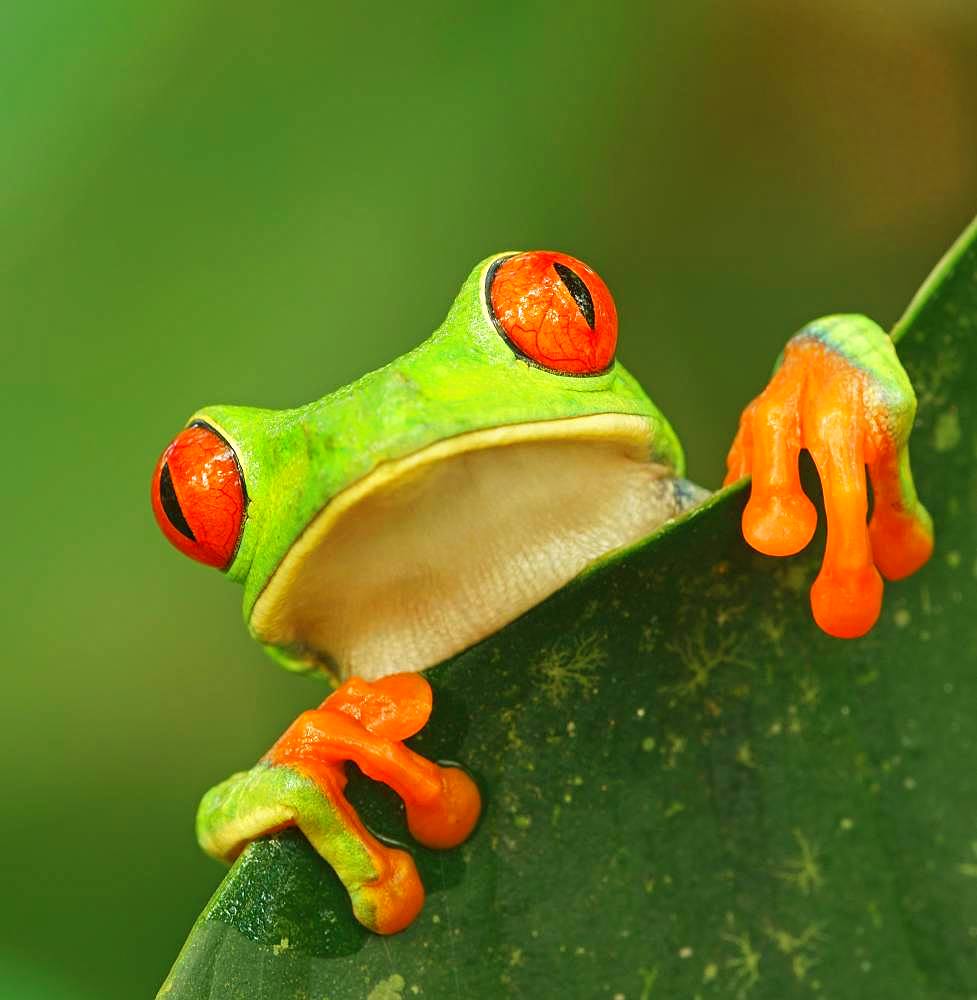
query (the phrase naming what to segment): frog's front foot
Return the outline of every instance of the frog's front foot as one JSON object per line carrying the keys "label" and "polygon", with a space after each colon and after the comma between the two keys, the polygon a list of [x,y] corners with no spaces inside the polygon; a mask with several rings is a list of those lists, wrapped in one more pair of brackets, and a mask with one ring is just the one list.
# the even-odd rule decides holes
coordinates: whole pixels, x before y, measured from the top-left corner
{"label": "frog's front foot", "polygon": [[230,862],[252,840],[290,826],[298,826],[319,854],[333,867],[349,893],[356,918],[369,929],[388,935],[409,925],[423,906],[424,891],[411,856],[404,851],[385,847],[370,834],[344,796],[346,760],[355,762],[365,774],[392,787],[405,802],[408,827],[417,841],[431,848],[452,848],[468,838],[479,816],[481,805],[478,788],[462,769],[437,765],[406,748],[401,741],[421,730],[431,713],[432,697],[429,684],[419,674],[398,674],[371,683],[352,677],[316,709],[302,714],[253,770],[233,776],[204,795],[197,818],[197,836],[205,852]]}
{"label": "frog's front foot", "polygon": [[[766,389],[746,408],[727,460],[727,484],[752,473],[752,493],[743,514],[743,532],[748,542],[761,553],[777,556],[792,555],[806,546],[815,531],[817,515],[799,482],[798,459],[802,447],[812,454],[822,484],[827,518],[827,543],[822,567],[810,594],[815,621],[829,634],[847,638],[861,636],[875,624],[880,612],[883,586],[878,570],[891,581],[909,575],[925,563],[933,549],[932,521],[917,496],[911,475],[908,444],[916,403],[911,384],[897,357],[891,340],[876,324],[861,315],[829,316],[808,325],[788,343],[782,362]],[[871,521],[867,526],[866,465],[872,482],[874,505]]]}

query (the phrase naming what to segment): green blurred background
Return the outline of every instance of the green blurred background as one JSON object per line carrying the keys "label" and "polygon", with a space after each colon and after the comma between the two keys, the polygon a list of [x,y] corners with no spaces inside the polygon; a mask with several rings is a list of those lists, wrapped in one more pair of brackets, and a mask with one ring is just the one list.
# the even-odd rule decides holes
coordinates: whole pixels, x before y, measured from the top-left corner
{"label": "green blurred background", "polygon": [[861,310],[888,324],[977,206],[977,6],[970,0],[596,4],[540,2],[506,5],[265,5],[195,0],[41,0],[5,4],[0,15],[0,371],[2,375],[5,652],[0,996],[129,999],[152,996],[222,869],[197,851],[191,826],[198,797],[211,784],[252,761],[323,689],[278,670],[245,635],[235,587],[170,550],[150,517],[147,481],[158,453],[198,404],[223,401],[287,407],[317,397],[409,348],[436,326],[473,262],[500,248],[558,247],[589,260],[613,287],[622,319],[621,355],[667,413],[687,446],[693,478],[716,486],[740,406],[758,390],[785,338],[805,321],[830,310]]}

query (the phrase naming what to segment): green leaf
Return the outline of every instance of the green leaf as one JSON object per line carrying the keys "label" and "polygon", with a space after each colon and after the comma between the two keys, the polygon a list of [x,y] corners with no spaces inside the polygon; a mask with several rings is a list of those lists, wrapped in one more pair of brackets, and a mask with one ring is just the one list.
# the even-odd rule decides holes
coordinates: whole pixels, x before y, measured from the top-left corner
{"label": "green leaf", "polygon": [[349,794],[371,828],[391,840],[411,844],[429,897],[417,923],[391,939],[371,935],[353,921],[345,892],[329,869],[294,832],[254,844],[238,860],[195,925],[160,995],[173,1000],[319,1000],[513,996],[607,998],[703,997],[960,998],[977,996],[977,501],[977,230],[972,226],[926,285],[894,332],[920,401],[913,457],[920,493],[935,518],[938,546],[931,563],[912,579],[888,586],[882,620],[867,638],[849,643],[822,635],[811,621],[806,592],[819,564],[820,538],[799,558],[772,561],[750,552],[738,532],[744,490],[724,491],[699,512],[586,575],[495,636],[430,672],[436,714],[411,745],[431,758],[464,761],[485,790],[485,815],[472,840],[453,852],[428,851],[411,843],[396,796],[356,774]]}

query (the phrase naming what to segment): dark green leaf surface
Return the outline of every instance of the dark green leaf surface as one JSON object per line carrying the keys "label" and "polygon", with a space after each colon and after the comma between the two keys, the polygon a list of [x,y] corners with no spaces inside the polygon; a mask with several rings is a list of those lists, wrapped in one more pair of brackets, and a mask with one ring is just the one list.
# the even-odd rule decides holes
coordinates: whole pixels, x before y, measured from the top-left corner
{"label": "dark green leaf surface", "polygon": [[485,815],[472,840],[453,852],[431,852],[410,843],[396,797],[357,775],[349,794],[374,831],[412,847],[429,896],[422,915],[409,930],[385,940],[358,927],[336,876],[295,833],[256,843],[239,859],[196,924],[162,992],[170,1000],[406,1000],[411,997],[752,998],[977,998],[977,350],[977,257],[973,227],[895,330],[920,403],[912,454],[920,493],[935,518],[938,545],[931,564],[913,579],[887,587],[883,619],[867,639],[846,643],[821,634],[810,619],[806,593],[819,563],[820,539],[795,560],[769,560],[750,552],[738,532],[744,491],[726,492],[693,516],[572,584],[508,628],[428,674],[435,689],[435,715],[411,745],[430,757],[464,762],[484,789]]}

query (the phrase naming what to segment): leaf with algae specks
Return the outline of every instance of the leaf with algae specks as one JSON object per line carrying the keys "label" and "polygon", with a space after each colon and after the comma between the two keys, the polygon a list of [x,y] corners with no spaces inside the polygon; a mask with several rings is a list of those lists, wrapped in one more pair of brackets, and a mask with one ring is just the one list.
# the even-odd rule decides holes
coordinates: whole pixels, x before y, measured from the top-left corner
{"label": "leaf with algae specks", "polygon": [[369,825],[383,837],[411,845],[429,898],[416,924],[390,939],[371,935],[353,920],[347,896],[329,868],[294,831],[253,844],[236,862],[192,930],[160,994],[172,1000],[399,1000],[411,997],[640,997],[729,995],[776,1000],[791,996],[937,998],[977,997],[977,542],[977,227],[972,225],[934,272],[893,332],[920,399],[913,457],[918,486],[938,529],[932,563],[910,580],[888,586],[882,620],[867,638],[849,643],[823,636],[811,621],[806,592],[819,564],[819,542],[791,561],[768,560],[750,551],[739,534],[743,487],[722,492],[698,512],[593,570],[496,635],[427,673],[435,690],[435,714],[411,745],[431,758],[464,761],[485,791],[485,815],[472,840],[453,852],[431,852],[411,842],[398,801],[389,790],[354,775],[349,794]]}

